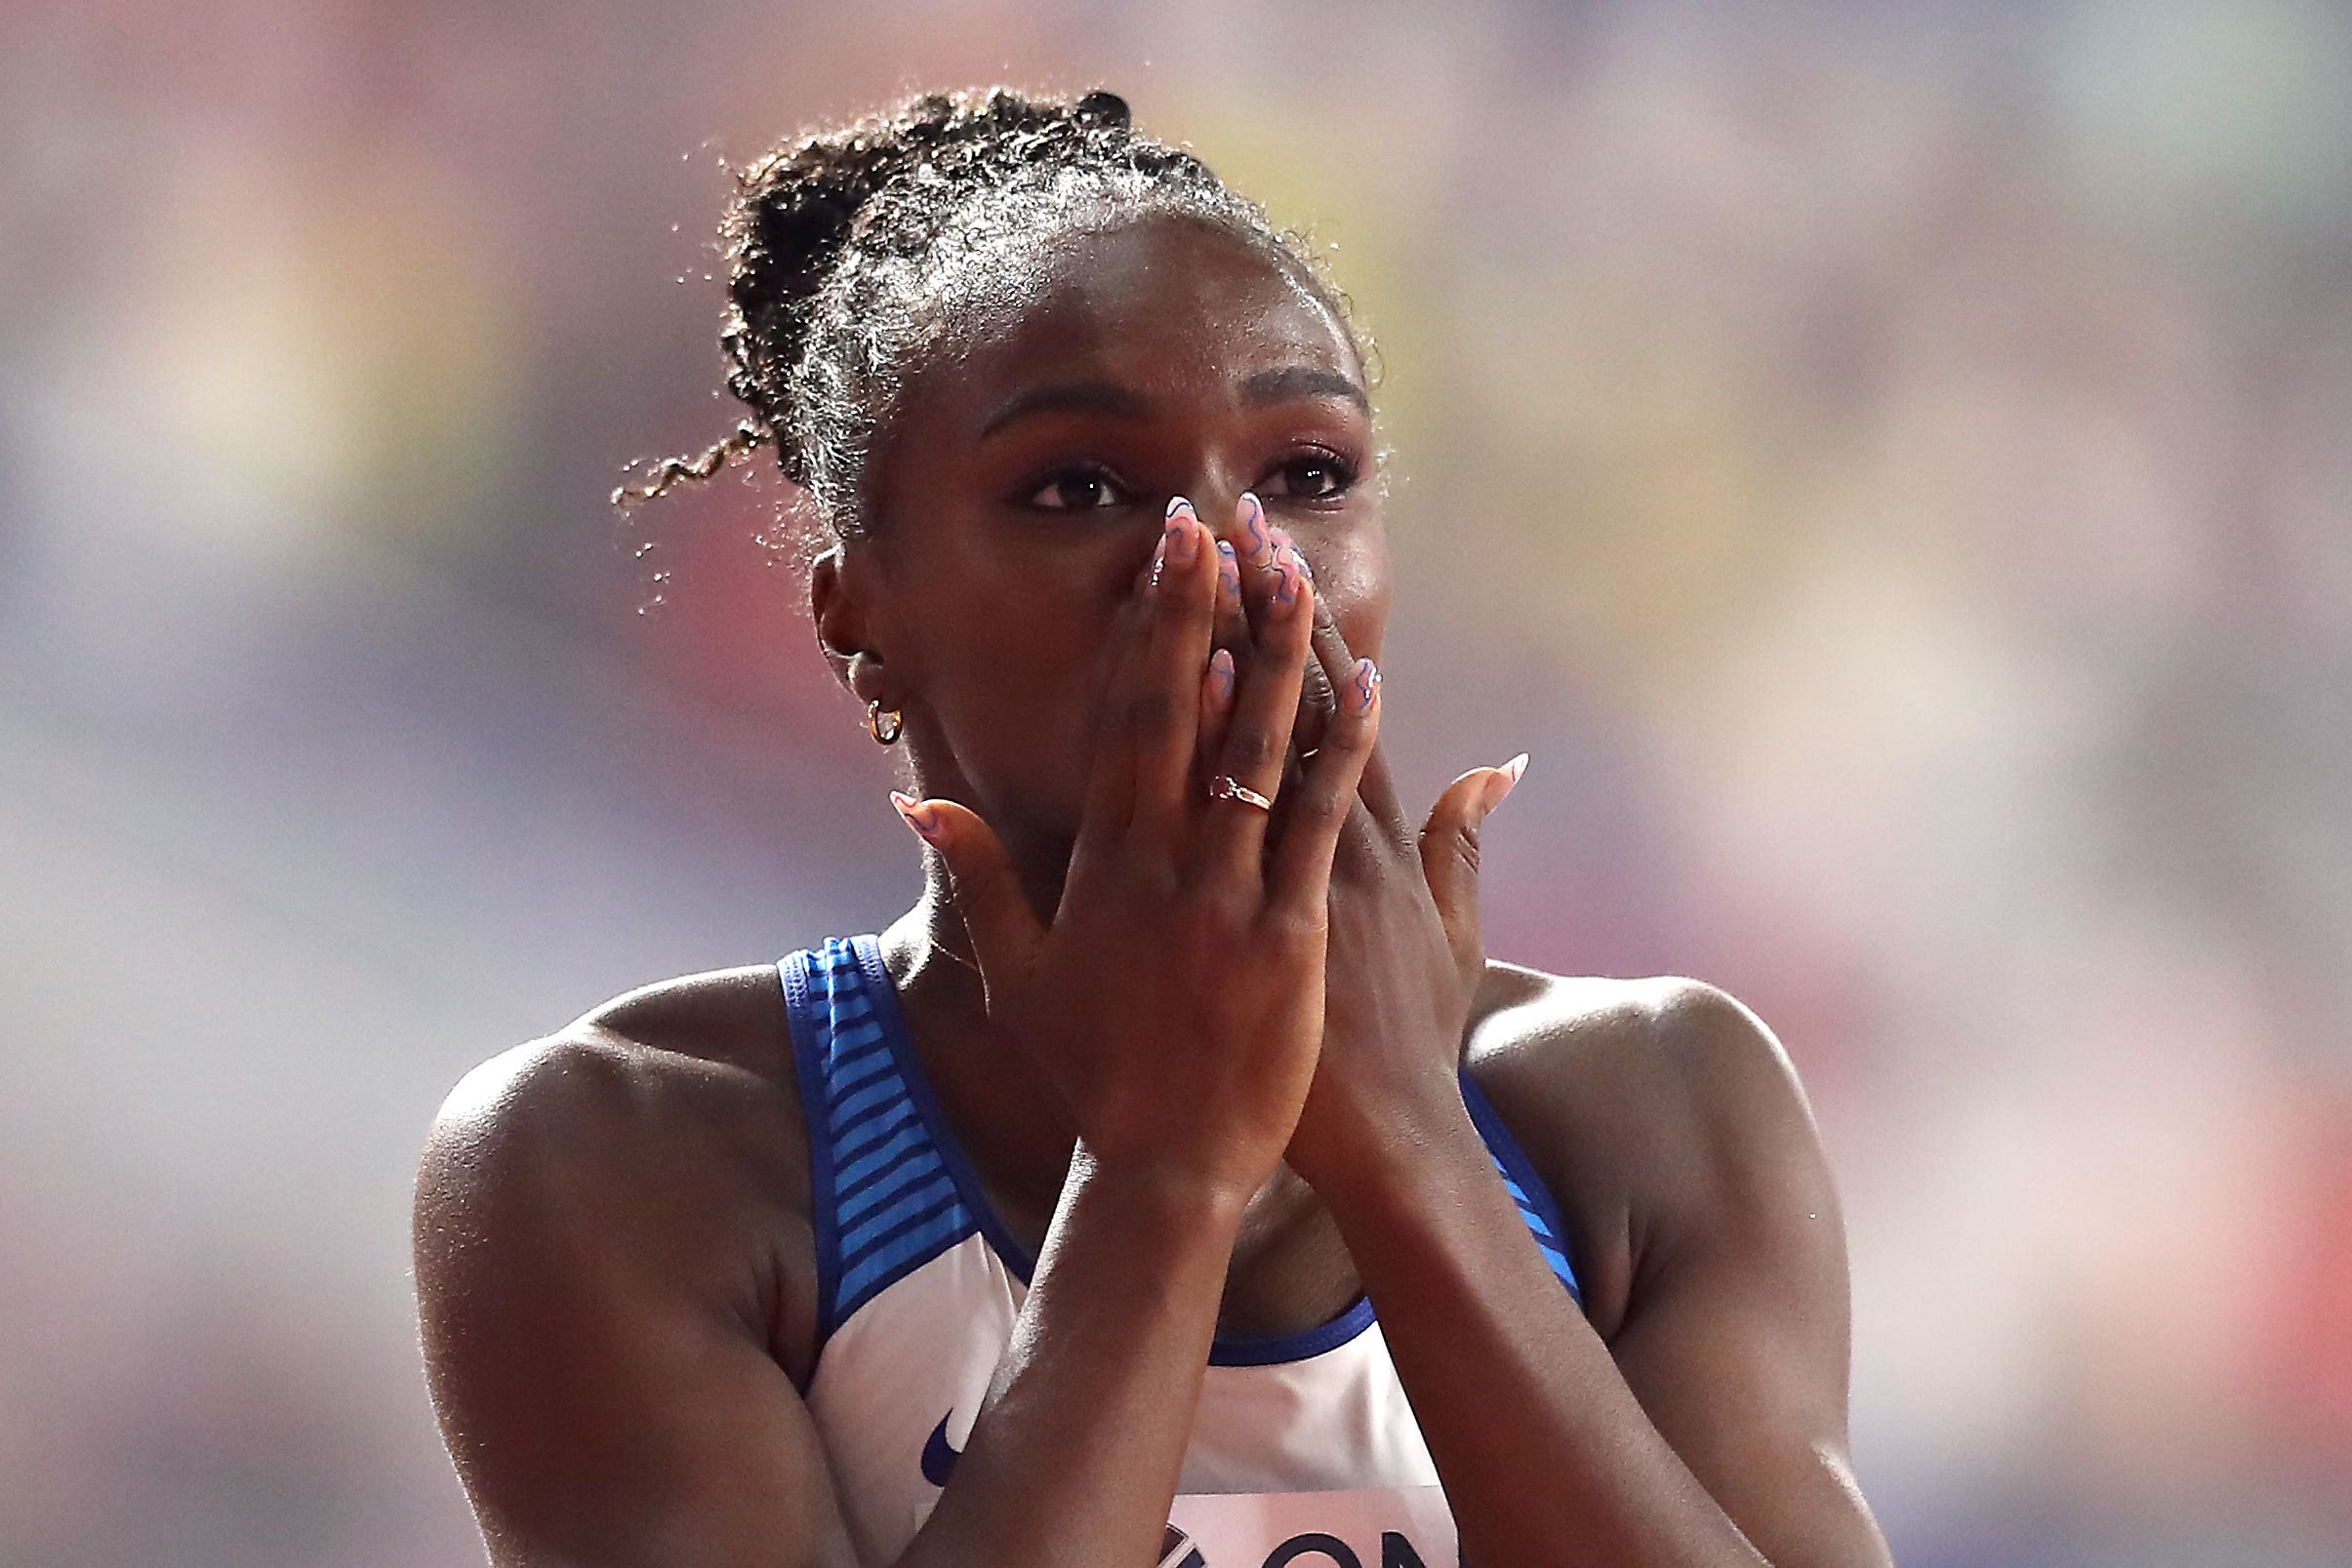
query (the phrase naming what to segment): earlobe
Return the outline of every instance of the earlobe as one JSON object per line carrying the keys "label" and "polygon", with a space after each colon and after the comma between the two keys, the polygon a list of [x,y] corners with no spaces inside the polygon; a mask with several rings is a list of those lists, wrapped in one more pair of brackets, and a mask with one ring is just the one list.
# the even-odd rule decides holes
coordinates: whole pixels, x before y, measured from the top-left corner
{"label": "earlobe", "polygon": [[811,619],[822,653],[843,687],[855,690],[851,677],[851,664],[863,652],[865,637],[864,618],[841,577],[841,547],[837,544],[821,553],[812,564],[809,582]]}
{"label": "earlobe", "polygon": [[871,623],[848,579],[841,546],[837,544],[822,553],[812,564],[809,586],[811,615],[822,653],[841,685],[864,703],[880,702],[885,707],[894,705],[885,683],[882,658],[873,648]]}

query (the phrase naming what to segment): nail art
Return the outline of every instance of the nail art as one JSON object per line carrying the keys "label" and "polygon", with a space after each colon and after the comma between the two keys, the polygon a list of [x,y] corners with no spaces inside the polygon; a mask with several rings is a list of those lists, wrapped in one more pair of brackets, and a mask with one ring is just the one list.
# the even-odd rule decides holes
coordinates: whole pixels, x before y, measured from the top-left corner
{"label": "nail art", "polygon": [[1522,752],[1501,766],[1498,771],[1501,776],[1500,783],[1489,786],[1483,808],[1483,812],[1491,812],[1508,797],[1524,772],[1529,759],[1527,754]]}
{"label": "nail art", "polygon": [[1293,562],[1308,581],[1315,582],[1315,574],[1312,566],[1292,536],[1278,526],[1269,529],[1269,540],[1276,557]]}
{"label": "nail art", "polygon": [[1273,568],[1278,576],[1273,597],[1276,602],[1285,607],[1295,605],[1300,599],[1305,579],[1296,566],[1286,558],[1277,558]]}
{"label": "nail art", "polygon": [[1233,546],[1230,542],[1220,539],[1215,545],[1219,555],[1218,572],[1220,592],[1239,596],[1240,586],[1237,560]]}
{"label": "nail art", "polygon": [[919,802],[905,793],[894,789],[888,793],[891,802],[911,827],[927,842],[936,842],[938,824],[935,812],[928,804]]}
{"label": "nail art", "polygon": [[1175,496],[1170,499],[1163,517],[1168,520],[1175,518],[1180,511],[1196,516],[1196,511],[1190,500],[1182,496]]}
{"label": "nail art", "polygon": [[1260,500],[1251,492],[1244,492],[1239,500],[1238,518],[1246,541],[1247,557],[1252,565],[1264,569],[1273,567],[1275,545]]}
{"label": "nail art", "polygon": [[1155,547],[1148,585],[1151,590],[1156,591],[1160,584],[1164,569],[1173,559],[1180,565],[1189,557],[1180,557],[1177,552],[1184,549],[1189,532],[1181,521],[1175,520],[1178,514],[1171,512],[1171,519]]}
{"label": "nail art", "polygon": [[1234,658],[1230,650],[1218,647],[1212,654],[1209,664],[1213,690],[1213,700],[1220,707],[1231,699],[1235,688],[1236,676]]}
{"label": "nail art", "polygon": [[1179,566],[1191,564],[1197,552],[1199,537],[1196,518],[1188,507],[1180,512],[1172,512],[1164,532],[1167,558]]}
{"label": "nail art", "polygon": [[1354,711],[1360,713],[1368,711],[1372,705],[1378,689],[1384,677],[1372,660],[1368,658],[1358,658],[1351,678],[1351,705]]}

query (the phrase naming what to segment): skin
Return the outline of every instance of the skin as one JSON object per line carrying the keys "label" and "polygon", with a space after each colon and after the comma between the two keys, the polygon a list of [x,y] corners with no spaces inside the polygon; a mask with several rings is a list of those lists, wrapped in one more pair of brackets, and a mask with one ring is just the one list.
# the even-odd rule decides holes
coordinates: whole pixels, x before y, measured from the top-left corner
{"label": "skin", "polygon": [[[810,585],[820,640],[845,686],[901,711],[921,799],[901,806],[926,842],[927,892],[882,940],[918,1053],[994,1207],[1043,1256],[1010,1350],[910,1564],[1153,1561],[1211,1336],[1290,1333],[1327,1321],[1367,1289],[1475,1563],[1885,1565],[1887,1553],[1846,1467],[1847,1281],[1838,1203],[1802,1091],[1771,1033],[1732,997],[1693,981],[1557,978],[1484,957],[1475,917],[1479,824],[1510,787],[1501,769],[1469,770],[1419,823],[1401,810],[1377,752],[1378,695],[1356,661],[1378,658],[1392,591],[1360,365],[1347,332],[1311,289],[1223,234],[1156,218],[1047,252],[1029,307],[961,343],[953,374],[916,377],[872,470],[874,528],[821,559]],[[853,1562],[802,1395],[814,1362],[816,1297],[807,1164],[780,989],[767,966],[689,977],[630,994],[469,1074],[441,1112],[419,1181],[417,1265],[426,1355],[446,1436],[499,1564],[847,1565]],[[1543,1266],[1461,1106],[1457,1063],[1484,1088],[1561,1204],[1585,1294],[1581,1311]],[[1199,787],[1224,770],[1278,798],[1271,820]]]}

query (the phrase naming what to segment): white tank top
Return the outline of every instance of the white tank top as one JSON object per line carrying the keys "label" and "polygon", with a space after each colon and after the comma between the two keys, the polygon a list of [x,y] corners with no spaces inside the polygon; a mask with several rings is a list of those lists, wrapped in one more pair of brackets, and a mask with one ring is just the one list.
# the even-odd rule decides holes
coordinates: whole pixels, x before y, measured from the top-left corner
{"label": "white tank top", "polygon": [[[860,1561],[879,1567],[901,1554],[938,1499],[1011,1335],[1034,1261],[990,1209],[928,1087],[873,935],[828,941],[779,961],[812,1155],[812,1213],[820,1295],[819,1349],[807,1396]],[[1336,1319],[1300,1335],[1214,1344],[1159,1561],[1171,1568],[1459,1568],[1455,1530],[1436,1472],[1366,1297]],[[1464,1099],[1541,1252],[1566,1289],[1577,1291],[1556,1204],[1488,1103],[1465,1073]]]}

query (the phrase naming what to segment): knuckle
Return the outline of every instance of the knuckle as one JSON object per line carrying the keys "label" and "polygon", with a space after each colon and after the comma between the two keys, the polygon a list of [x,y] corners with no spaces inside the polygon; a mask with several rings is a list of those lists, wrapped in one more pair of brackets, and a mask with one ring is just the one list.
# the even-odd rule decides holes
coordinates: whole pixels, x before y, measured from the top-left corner
{"label": "knuckle", "polygon": [[1343,791],[1327,783],[1301,788],[1294,808],[1301,820],[1318,826],[1329,826],[1345,818],[1347,807],[1347,798]]}
{"label": "knuckle", "polygon": [[1231,953],[1246,932],[1257,905],[1253,893],[1229,876],[1213,876],[1204,879],[1190,890],[1187,912],[1188,923],[1203,934],[1221,960]]}
{"label": "knuckle", "polygon": [[1327,908],[1321,901],[1287,901],[1269,909],[1262,920],[1258,941],[1278,958],[1287,961],[1311,955],[1323,945],[1327,932]]}
{"label": "knuckle", "polygon": [[1184,625],[1208,619],[1214,609],[1214,598],[1196,590],[1188,579],[1179,579],[1173,582],[1163,580],[1162,590],[1154,601],[1154,613],[1156,619],[1165,623]]}
{"label": "knuckle", "polygon": [[1419,836],[1419,845],[1426,852],[1433,848],[1474,871],[1479,868],[1480,854],[1478,830],[1475,824],[1454,824],[1441,827],[1424,830]]}
{"label": "knuckle", "polygon": [[1262,769],[1277,759],[1277,751],[1276,739],[1268,731],[1253,726],[1236,731],[1229,741],[1229,761],[1237,771]]}
{"label": "knuckle", "polygon": [[1177,713],[1176,702],[1167,692],[1156,690],[1149,690],[1134,695],[1126,704],[1123,714],[1123,723],[1130,734],[1156,738],[1173,729]]}

